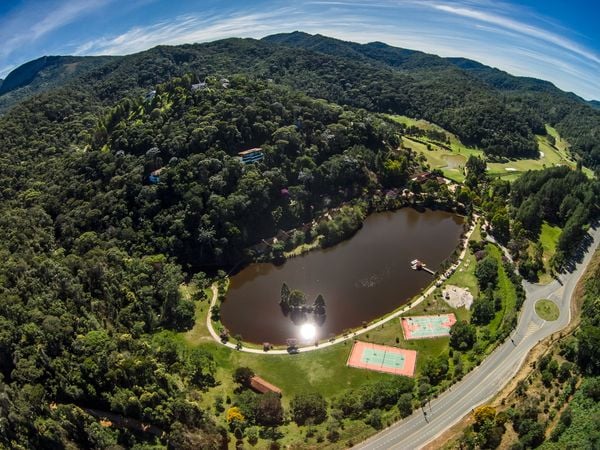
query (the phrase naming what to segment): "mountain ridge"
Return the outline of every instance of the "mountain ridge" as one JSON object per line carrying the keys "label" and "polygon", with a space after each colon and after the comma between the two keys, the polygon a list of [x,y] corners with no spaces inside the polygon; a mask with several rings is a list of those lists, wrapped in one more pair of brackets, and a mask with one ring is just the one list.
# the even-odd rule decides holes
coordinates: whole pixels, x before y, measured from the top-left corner
{"label": "mountain ridge", "polygon": [[[543,122],[554,126],[570,142],[575,153],[583,156],[585,164],[594,167],[600,163],[600,111],[591,104],[571,93],[563,92],[548,81],[510,75],[502,71],[465,58],[444,58],[414,50],[397,48],[381,42],[361,44],[300,32],[271,35],[260,40],[232,38],[199,44],[188,44],[177,46],[160,46],[135,54],[109,59],[88,58],[91,67],[51,83],[43,83],[44,70],[37,70],[30,82],[0,96],[0,113],[24,98],[72,83],[78,83],[111,105],[132,90],[150,89],[172,77],[191,72],[201,78],[211,74],[245,74],[282,83],[316,98],[323,98],[333,102],[374,111],[406,115],[435,122],[493,156],[506,157],[535,156],[538,150],[533,134],[545,134]],[[65,73],[66,63],[54,65],[60,73]],[[29,72],[20,67],[7,76],[14,79],[14,72]],[[7,91],[5,80],[3,90]]]}
{"label": "mountain ridge", "polygon": [[0,84],[0,114],[14,104],[28,97],[61,85],[98,66],[118,57],[104,56],[68,56],[54,55],[50,56],[44,56],[27,62],[12,70]]}

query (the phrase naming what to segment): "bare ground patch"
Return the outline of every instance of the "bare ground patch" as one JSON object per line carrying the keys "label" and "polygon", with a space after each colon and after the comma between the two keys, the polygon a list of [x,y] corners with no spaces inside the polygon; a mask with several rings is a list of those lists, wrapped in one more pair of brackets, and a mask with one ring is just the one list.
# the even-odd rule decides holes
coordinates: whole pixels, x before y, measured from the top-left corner
{"label": "bare ground patch", "polygon": [[462,288],[457,286],[451,285],[446,285],[443,290],[442,293],[444,299],[448,305],[454,308],[459,308],[464,307],[469,310],[473,302],[473,296],[468,288]]}

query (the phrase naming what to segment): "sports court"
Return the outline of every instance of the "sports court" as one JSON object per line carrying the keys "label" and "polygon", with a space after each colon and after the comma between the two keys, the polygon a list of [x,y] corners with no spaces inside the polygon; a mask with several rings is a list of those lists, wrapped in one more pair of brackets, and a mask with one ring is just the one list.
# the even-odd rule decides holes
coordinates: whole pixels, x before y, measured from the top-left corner
{"label": "sports court", "polygon": [[357,341],[356,340],[346,364],[351,367],[367,369],[382,372],[412,377],[414,374],[417,351],[412,350],[408,350],[387,346]]}
{"label": "sports court", "polygon": [[405,339],[418,339],[442,337],[449,336],[451,326],[456,322],[455,314],[451,313],[449,314],[431,315],[425,316],[401,317],[401,323]]}

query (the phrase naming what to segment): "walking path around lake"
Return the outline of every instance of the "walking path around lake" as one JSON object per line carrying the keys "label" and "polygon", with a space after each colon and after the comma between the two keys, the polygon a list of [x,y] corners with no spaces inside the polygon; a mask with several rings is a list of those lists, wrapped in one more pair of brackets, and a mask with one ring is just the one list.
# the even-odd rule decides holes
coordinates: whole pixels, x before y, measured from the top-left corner
{"label": "walking path around lake", "polygon": [[[547,337],[564,329],[571,320],[571,301],[573,293],[580,279],[600,242],[600,227],[590,231],[592,242],[586,250],[581,262],[576,264],[573,271],[563,275],[549,284],[541,285],[524,282],[526,297],[516,328],[509,339],[502,344],[477,367],[424,408],[415,410],[412,415],[398,422],[354,447],[367,450],[410,449],[420,449],[435,439],[471,412],[475,408],[487,402],[503,388],[517,373],[530,350],[539,342]],[[560,314],[557,320],[549,322],[539,317],[535,311],[535,303],[541,299],[550,299],[559,307]]]}
{"label": "walking path around lake", "polygon": [[[433,293],[439,283],[447,278],[442,273],[430,286],[427,290],[420,295],[415,301],[408,304],[402,308],[379,320],[365,327],[338,337],[332,340],[314,345],[306,346],[297,348],[297,352],[306,352],[313,351],[335,345],[354,338],[377,328],[407,312],[424,301],[427,297]],[[288,349],[274,349],[267,351],[262,349],[243,346],[239,347],[234,343],[230,342],[223,342],[218,334],[214,329],[211,318],[210,312],[206,319],[207,329],[215,341],[230,348],[243,352],[259,354],[269,354],[276,355],[289,354]],[[469,240],[477,225],[479,217],[474,215],[472,224],[463,240],[463,248],[457,260],[453,265],[457,268],[461,264],[467,252]],[[209,310],[216,305],[218,298],[218,289],[215,283],[211,287],[212,293],[212,297]]]}

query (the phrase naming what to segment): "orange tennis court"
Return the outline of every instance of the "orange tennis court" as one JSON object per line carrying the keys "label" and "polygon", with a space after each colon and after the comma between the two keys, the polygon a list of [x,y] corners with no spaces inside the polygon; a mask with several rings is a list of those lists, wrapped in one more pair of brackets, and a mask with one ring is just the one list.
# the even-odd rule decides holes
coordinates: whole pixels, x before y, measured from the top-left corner
{"label": "orange tennis court", "polygon": [[404,317],[400,318],[405,339],[421,339],[428,338],[445,337],[449,336],[450,329],[456,322],[456,316],[451,312],[450,314],[446,314],[423,316]]}
{"label": "orange tennis court", "polygon": [[356,341],[348,358],[347,365],[351,367],[366,369],[393,374],[412,377],[414,375],[417,351],[409,350],[388,346]]}

